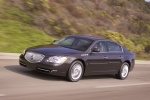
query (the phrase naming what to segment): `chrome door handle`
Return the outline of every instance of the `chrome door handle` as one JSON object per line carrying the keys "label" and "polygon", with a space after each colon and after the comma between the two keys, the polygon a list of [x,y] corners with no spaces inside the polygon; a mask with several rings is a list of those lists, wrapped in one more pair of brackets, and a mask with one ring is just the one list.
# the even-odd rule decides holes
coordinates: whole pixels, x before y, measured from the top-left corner
{"label": "chrome door handle", "polygon": [[124,58],[121,56],[119,56],[119,58]]}
{"label": "chrome door handle", "polygon": [[104,59],[107,59],[109,57],[105,56],[104,55]]}

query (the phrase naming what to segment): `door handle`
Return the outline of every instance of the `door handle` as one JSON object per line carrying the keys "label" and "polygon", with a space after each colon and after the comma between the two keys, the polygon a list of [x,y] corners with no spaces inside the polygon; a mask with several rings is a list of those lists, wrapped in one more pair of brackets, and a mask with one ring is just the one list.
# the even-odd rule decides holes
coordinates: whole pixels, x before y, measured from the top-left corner
{"label": "door handle", "polygon": [[105,56],[104,55],[104,59],[107,59],[109,57]]}
{"label": "door handle", "polygon": [[119,58],[124,58],[121,56],[119,56]]}

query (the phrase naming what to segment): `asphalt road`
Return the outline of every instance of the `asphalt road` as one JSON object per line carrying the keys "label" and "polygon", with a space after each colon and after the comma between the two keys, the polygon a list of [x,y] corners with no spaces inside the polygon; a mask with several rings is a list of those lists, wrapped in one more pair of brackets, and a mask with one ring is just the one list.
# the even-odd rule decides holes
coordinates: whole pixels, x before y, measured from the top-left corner
{"label": "asphalt road", "polygon": [[64,79],[66,78],[60,77],[52,76],[30,70],[25,68],[18,65],[18,60],[11,60],[7,59],[3,60],[1,58],[0,63],[0,100],[150,100],[150,65],[148,64],[143,64],[135,65],[134,69],[126,80],[120,80],[113,78],[115,77],[111,75],[103,76],[97,76],[83,77],[79,82],[71,83],[73,82],[68,82]]}

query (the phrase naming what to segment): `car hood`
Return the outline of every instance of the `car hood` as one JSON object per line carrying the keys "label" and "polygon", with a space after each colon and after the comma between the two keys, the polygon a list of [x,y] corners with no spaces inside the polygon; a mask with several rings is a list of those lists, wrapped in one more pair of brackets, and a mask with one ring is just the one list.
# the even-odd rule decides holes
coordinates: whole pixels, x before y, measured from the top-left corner
{"label": "car hood", "polygon": [[54,55],[69,54],[78,54],[83,53],[83,51],[75,50],[76,49],[71,49],[59,46],[53,45],[49,45],[51,44],[47,45],[43,45],[32,47],[27,49],[27,51],[39,53],[46,55]]}

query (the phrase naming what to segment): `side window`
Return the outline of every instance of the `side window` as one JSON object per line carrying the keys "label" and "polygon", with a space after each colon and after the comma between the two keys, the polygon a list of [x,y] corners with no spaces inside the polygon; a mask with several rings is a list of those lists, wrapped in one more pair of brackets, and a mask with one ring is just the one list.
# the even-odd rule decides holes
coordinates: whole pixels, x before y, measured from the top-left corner
{"label": "side window", "polygon": [[87,39],[77,39],[73,46],[73,48],[83,51],[84,51],[89,48],[90,44],[91,46],[92,41]]}
{"label": "side window", "polygon": [[101,41],[97,42],[99,43],[96,43],[94,47],[101,49],[100,50],[100,52],[107,52],[106,45],[105,47],[105,42]]}
{"label": "side window", "polygon": [[121,52],[122,50],[121,46],[116,43],[107,41],[108,51],[111,52]]}
{"label": "side window", "polygon": [[60,43],[60,44],[64,46],[69,46],[73,44],[71,43],[73,43],[75,39],[74,38],[70,38],[68,39],[67,39]]}

